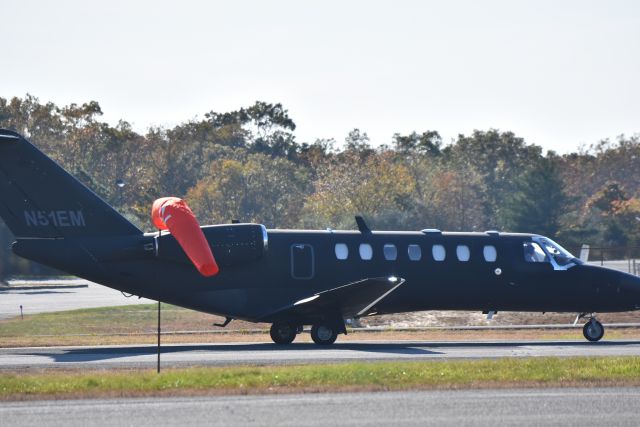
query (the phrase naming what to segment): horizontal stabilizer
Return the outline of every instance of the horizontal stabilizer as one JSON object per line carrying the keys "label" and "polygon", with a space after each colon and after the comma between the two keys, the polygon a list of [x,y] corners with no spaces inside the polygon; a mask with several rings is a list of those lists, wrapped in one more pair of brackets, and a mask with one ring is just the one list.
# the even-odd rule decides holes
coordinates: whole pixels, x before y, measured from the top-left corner
{"label": "horizontal stabilizer", "polygon": [[356,318],[365,316],[374,310],[375,305],[405,282],[403,278],[393,277],[369,278],[365,279],[315,294],[303,299],[299,300],[264,317],[269,319],[282,316],[300,316],[305,317],[323,313],[329,311],[339,311],[343,318]]}
{"label": "horizontal stabilizer", "polygon": [[0,143],[10,143],[19,141],[20,139],[19,137],[11,134],[5,133],[1,130],[0,131]]}

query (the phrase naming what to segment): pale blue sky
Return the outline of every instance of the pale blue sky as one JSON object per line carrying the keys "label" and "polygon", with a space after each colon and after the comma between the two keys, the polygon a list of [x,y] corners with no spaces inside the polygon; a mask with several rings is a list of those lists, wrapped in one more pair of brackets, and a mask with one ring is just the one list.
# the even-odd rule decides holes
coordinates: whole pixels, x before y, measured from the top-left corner
{"label": "pale blue sky", "polygon": [[448,140],[459,134],[492,127],[512,131],[530,141],[564,153],[603,138],[640,132],[640,1],[238,1],[58,1],[0,0],[0,97],[32,95],[61,104],[98,100],[109,122],[126,119],[140,132],[150,125],[172,126],[212,110],[223,112],[252,104],[256,100],[283,103],[296,123],[299,142],[332,137],[341,142],[351,128],[357,127],[369,134],[374,144],[389,143],[393,133],[436,129]]}

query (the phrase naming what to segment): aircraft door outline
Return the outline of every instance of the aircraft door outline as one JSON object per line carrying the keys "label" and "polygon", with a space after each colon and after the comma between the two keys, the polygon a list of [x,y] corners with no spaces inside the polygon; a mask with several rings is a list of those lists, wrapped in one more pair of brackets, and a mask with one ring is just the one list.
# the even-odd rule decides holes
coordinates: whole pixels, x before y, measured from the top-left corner
{"label": "aircraft door outline", "polygon": [[315,257],[313,245],[306,243],[296,243],[291,245],[290,250],[291,278],[298,280],[308,280],[313,279],[315,272]]}

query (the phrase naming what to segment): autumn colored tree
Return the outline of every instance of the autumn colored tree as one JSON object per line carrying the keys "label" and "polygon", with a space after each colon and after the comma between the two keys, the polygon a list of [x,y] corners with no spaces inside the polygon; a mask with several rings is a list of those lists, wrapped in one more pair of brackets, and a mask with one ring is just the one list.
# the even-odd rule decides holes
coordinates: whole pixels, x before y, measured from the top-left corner
{"label": "autumn colored tree", "polygon": [[616,182],[608,182],[603,188],[592,196],[588,201],[586,207],[589,213],[593,213],[597,214],[596,220],[603,224],[600,228],[602,242],[608,246],[621,247],[629,245],[633,243],[637,245],[640,219],[640,202],[635,198],[630,198],[622,188],[620,184]]}
{"label": "autumn colored tree", "polygon": [[372,154],[361,158],[363,150],[353,150],[333,162],[322,172],[314,184],[314,192],[307,197],[303,215],[303,226],[310,227],[353,228],[353,215],[360,214],[368,218],[372,224],[382,228],[399,227],[399,219],[404,217],[410,208],[410,198],[415,188],[415,183],[407,167],[394,161],[393,153]]}
{"label": "autumn colored tree", "polygon": [[271,227],[293,227],[298,223],[304,197],[309,184],[306,172],[293,163],[283,158],[274,158],[260,154],[251,154],[242,160],[218,160],[211,163],[208,176],[200,181],[186,193],[186,197],[198,217],[205,223],[224,223],[236,219],[245,222],[259,222]]}

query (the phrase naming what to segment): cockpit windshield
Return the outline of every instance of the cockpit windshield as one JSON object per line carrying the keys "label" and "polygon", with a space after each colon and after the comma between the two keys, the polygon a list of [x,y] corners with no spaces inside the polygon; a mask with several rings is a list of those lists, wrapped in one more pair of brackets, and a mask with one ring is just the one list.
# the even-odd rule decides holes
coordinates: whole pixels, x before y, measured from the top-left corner
{"label": "cockpit windshield", "polygon": [[523,241],[524,257],[526,262],[537,263],[551,263],[554,267],[554,269],[565,270],[572,267],[577,264],[582,264],[573,255],[561,246],[548,238],[539,236],[533,236],[530,241]]}
{"label": "cockpit windshield", "polygon": [[524,256],[526,262],[538,263],[545,262],[549,262],[549,260],[545,253],[542,249],[538,243],[529,241],[523,242]]}
{"label": "cockpit windshield", "polygon": [[534,240],[539,243],[548,255],[553,258],[556,263],[560,266],[566,266],[576,260],[574,256],[571,253],[555,242],[545,237],[539,237]]}

